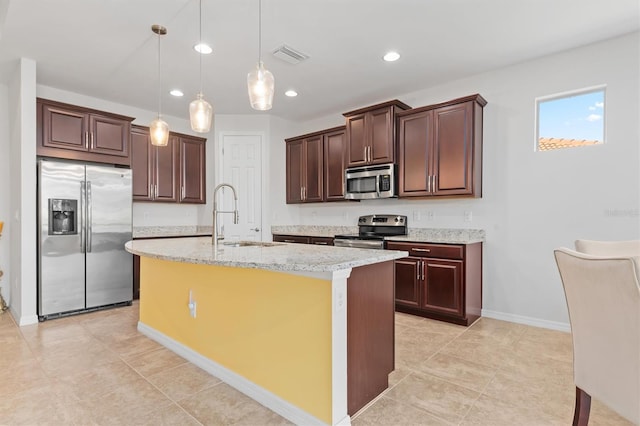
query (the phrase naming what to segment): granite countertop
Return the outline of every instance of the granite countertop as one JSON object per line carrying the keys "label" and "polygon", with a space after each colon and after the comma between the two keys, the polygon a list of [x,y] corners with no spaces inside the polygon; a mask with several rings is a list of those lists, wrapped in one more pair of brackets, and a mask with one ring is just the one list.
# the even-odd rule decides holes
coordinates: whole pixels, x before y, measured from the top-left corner
{"label": "granite countertop", "polygon": [[220,245],[218,253],[214,252],[211,239],[206,237],[194,237],[192,238],[172,238],[132,240],[126,243],[125,247],[127,251],[134,254],[158,259],[189,263],[260,269],[289,272],[299,271],[320,272],[335,271],[393,260],[409,256],[407,251],[360,249],[298,244],[278,243],[266,243],[270,246],[243,246],[239,247]]}
{"label": "granite countertop", "polygon": [[271,232],[274,236],[275,234],[284,235],[309,236],[314,237],[333,237],[336,235],[341,235],[358,234],[358,226],[328,226],[306,225],[295,225],[291,226],[285,225],[271,226]]}
{"label": "granite countertop", "polygon": [[147,238],[181,237],[212,236],[212,226],[142,226],[140,227],[133,227],[132,238],[136,239]]}
{"label": "granite countertop", "polygon": [[[389,241],[412,242],[461,244],[468,244],[485,241],[485,231],[480,229],[460,229],[438,228],[409,228],[407,236],[397,236],[387,237],[384,239]],[[271,230],[272,234],[297,235],[303,236],[332,237],[336,235],[347,234],[358,234],[358,227],[309,225],[295,225],[293,226],[272,226]]]}

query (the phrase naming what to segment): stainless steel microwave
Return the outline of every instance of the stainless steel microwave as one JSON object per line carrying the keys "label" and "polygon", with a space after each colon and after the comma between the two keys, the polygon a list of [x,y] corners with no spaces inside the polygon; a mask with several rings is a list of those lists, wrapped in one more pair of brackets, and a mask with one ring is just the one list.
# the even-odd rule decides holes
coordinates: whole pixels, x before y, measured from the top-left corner
{"label": "stainless steel microwave", "polygon": [[345,199],[357,199],[355,200],[369,199],[392,198],[397,196],[396,191],[396,168],[395,164],[385,164],[352,168],[345,169]]}

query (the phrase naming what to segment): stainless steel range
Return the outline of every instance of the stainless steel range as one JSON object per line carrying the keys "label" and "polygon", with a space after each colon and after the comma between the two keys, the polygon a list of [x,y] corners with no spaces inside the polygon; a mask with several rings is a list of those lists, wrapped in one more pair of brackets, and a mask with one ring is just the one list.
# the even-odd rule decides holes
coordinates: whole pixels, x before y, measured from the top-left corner
{"label": "stainless steel range", "polygon": [[340,247],[366,248],[375,249],[385,249],[385,243],[384,238],[388,236],[407,235],[407,217],[400,215],[367,215],[360,217],[358,221],[359,233],[354,235],[336,235],[334,238],[334,245]]}

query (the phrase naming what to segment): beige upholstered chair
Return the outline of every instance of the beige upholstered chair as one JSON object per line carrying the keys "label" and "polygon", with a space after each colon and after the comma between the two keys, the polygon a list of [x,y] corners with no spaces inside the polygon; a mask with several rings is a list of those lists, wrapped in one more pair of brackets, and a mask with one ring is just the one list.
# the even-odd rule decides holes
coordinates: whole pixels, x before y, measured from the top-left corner
{"label": "beige upholstered chair", "polygon": [[583,253],[600,256],[640,256],[640,240],[612,241],[577,240],[575,242],[575,247],[576,251]]}
{"label": "beige upholstered chair", "polygon": [[640,423],[640,276],[639,257],[625,256],[603,257],[580,253],[564,248],[554,250],[566,297],[572,332],[574,359],[574,378],[576,389],[576,402],[573,425],[587,425],[592,396],[635,424]]}

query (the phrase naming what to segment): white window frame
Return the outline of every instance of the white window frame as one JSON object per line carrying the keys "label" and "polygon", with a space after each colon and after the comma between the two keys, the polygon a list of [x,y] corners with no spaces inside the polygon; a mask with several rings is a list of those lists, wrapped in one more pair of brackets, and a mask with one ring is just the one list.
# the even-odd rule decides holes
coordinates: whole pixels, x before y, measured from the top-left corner
{"label": "white window frame", "polygon": [[[607,85],[604,84],[552,94],[539,97],[536,97],[534,101],[535,120],[534,137],[534,152],[549,152],[539,150],[539,132],[540,126],[539,107],[541,103],[553,100],[560,99],[591,93],[602,91],[604,104],[602,113],[603,127],[603,138],[602,142],[591,146],[598,146],[606,143],[607,135],[606,119],[607,99]],[[552,151],[557,151],[557,149],[553,149]]]}

